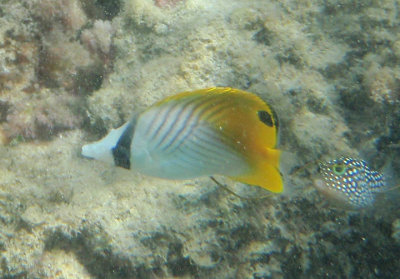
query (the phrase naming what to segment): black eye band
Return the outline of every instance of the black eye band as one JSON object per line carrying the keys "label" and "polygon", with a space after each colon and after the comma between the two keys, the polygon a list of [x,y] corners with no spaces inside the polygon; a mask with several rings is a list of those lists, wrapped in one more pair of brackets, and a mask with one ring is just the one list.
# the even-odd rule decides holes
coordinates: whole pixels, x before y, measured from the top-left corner
{"label": "black eye band", "polygon": [[115,165],[126,169],[130,169],[130,163],[131,145],[133,136],[133,132],[135,127],[135,121],[131,121],[128,125],[119,139],[117,144],[112,150]]}

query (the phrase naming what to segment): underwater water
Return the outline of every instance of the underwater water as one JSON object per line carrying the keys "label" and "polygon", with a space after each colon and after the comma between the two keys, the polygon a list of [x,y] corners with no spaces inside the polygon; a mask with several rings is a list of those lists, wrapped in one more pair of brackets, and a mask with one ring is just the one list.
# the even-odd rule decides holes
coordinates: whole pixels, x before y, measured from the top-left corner
{"label": "underwater water", "polygon": [[[0,8],[0,278],[371,278],[397,278],[400,273],[400,196],[398,192],[400,161],[400,25],[398,0],[208,0],[1,0]],[[229,87],[248,92],[237,99],[192,99],[175,94],[214,87]],[[103,155],[90,156],[82,147],[97,141],[128,121],[129,131],[121,129]],[[342,156],[366,160],[353,171],[347,168],[353,159],[343,162],[334,161],[331,168],[320,173],[322,164]],[[200,142],[194,142],[184,150],[177,148],[191,132]],[[343,195],[324,190],[324,174]],[[353,191],[355,181],[366,189]],[[359,204],[354,195],[367,195]],[[261,183],[265,176],[275,184]],[[118,145],[118,161],[112,148]],[[357,206],[345,207],[349,199]],[[146,165],[142,158],[155,160]],[[216,183],[208,175],[215,175]]]}

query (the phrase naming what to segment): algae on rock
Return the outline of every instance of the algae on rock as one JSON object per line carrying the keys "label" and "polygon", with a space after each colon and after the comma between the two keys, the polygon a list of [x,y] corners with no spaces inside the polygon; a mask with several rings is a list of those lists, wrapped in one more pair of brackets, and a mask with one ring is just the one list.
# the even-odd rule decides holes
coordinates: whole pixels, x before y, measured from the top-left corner
{"label": "algae on rock", "polygon": [[[167,1],[140,0],[108,1],[83,0],[31,1],[4,1],[0,5],[0,139],[0,244],[1,258],[0,277],[85,278],[320,278],[330,274],[335,277],[390,278],[399,272],[398,206],[389,200],[385,205],[368,212],[349,212],[326,208],[323,200],[310,185],[316,172],[312,166],[305,170],[305,174],[284,172],[288,193],[259,200],[240,200],[219,188],[206,178],[192,181],[170,181],[146,177],[136,172],[111,167],[79,156],[80,147],[87,141],[98,138],[108,130],[124,123],[134,111],[139,111],[165,97],[182,91],[214,86],[231,86],[256,93],[275,109],[280,119],[280,147],[289,154],[290,165],[302,166],[306,161],[343,155],[369,154],[375,164],[382,165],[399,154],[398,143],[400,138],[398,101],[400,45],[397,1],[321,1],[203,0]],[[242,196],[265,196],[264,190],[219,178]],[[393,162],[394,171],[399,169],[399,163]],[[14,144],[4,145],[13,137]]]}

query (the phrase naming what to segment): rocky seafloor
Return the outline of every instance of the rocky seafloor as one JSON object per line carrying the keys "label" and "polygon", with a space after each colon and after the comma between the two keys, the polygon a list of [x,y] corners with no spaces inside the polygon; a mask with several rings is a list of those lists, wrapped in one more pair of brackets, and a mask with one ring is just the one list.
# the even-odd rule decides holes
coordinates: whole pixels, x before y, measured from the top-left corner
{"label": "rocky seafloor", "polygon": [[[398,0],[311,0],[307,1],[231,0],[157,0],[2,0],[0,7],[0,278],[396,278],[400,273],[400,214],[396,190],[382,196],[383,200],[367,210],[351,211],[330,207],[311,185],[317,168],[311,164],[297,173],[289,169],[317,159],[329,159],[344,155],[363,157],[376,169],[392,168],[392,185],[398,185],[400,124],[400,25]],[[206,178],[189,181],[171,181],[152,178],[82,158],[79,151],[83,144],[101,137],[110,129],[124,123],[133,112],[174,93],[214,86],[230,86],[256,93],[275,109],[280,119],[280,146],[285,152],[285,193],[260,200],[242,200],[228,193]],[[264,190],[219,178],[239,194],[254,197],[266,194]]]}

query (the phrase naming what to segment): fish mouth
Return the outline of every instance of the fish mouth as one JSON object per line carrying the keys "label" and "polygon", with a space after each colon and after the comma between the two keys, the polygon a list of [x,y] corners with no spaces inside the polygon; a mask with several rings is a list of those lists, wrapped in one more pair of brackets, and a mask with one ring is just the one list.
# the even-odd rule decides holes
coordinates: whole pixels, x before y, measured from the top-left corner
{"label": "fish mouth", "polygon": [[317,178],[319,179],[315,179],[313,182],[314,185],[316,189],[322,192],[324,192],[324,188],[326,192],[326,187],[325,182],[321,179]]}
{"label": "fish mouth", "polygon": [[343,196],[343,193],[334,189],[333,189],[327,185],[323,178],[318,178],[313,181],[314,186],[318,191],[319,192],[329,199],[332,199],[341,200],[345,199],[345,196]]}
{"label": "fish mouth", "polygon": [[346,194],[333,188],[329,187],[323,179],[318,178],[313,181],[314,186],[321,195],[325,197],[327,202],[329,203],[331,207],[340,209],[349,210],[354,210],[354,205],[351,204]]}

